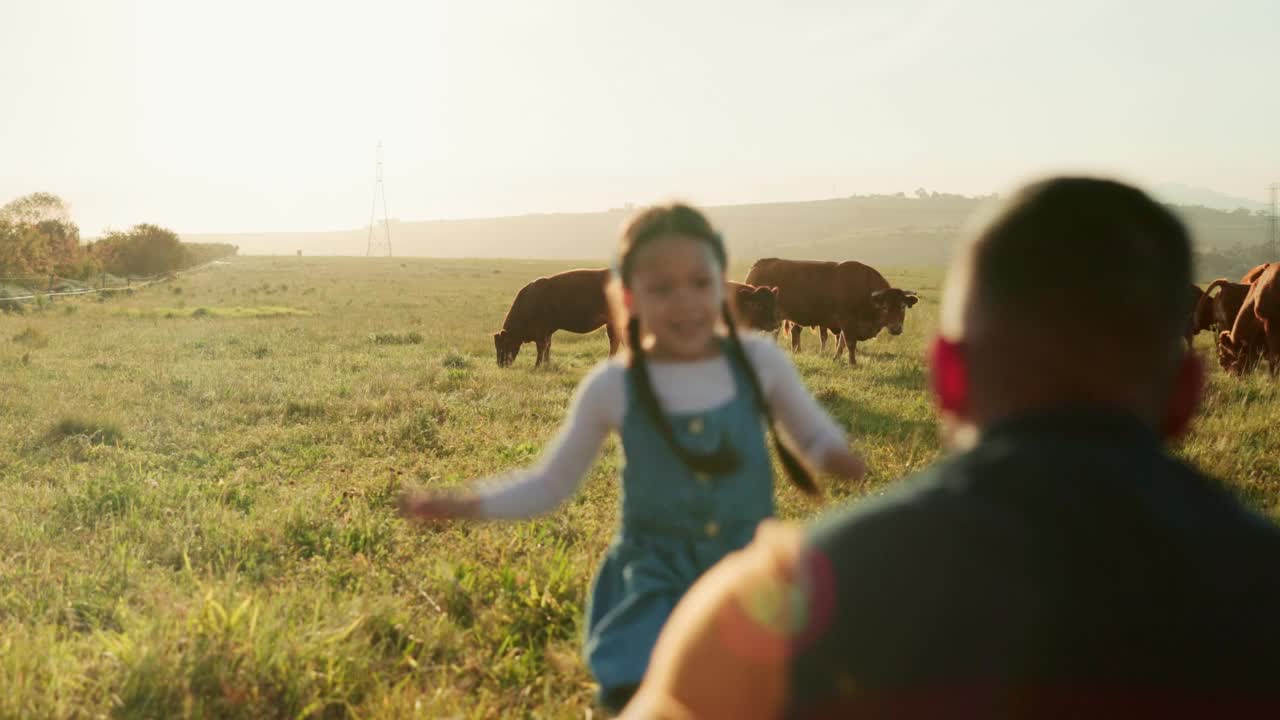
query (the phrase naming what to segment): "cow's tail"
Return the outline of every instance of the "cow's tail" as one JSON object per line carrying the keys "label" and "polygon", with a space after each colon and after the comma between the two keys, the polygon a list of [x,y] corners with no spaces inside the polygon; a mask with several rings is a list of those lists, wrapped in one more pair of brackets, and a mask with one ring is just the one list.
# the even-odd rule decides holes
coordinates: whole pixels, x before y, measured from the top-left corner
{"label": "cow's tail", "polygon": [[1193,325],[1191,329],[1192,335],[1200,331],[1212,329],[1215,324],[1215,315],[1213,307],[1214,298],[1211,296],[1214,291],[1232,284],[1230,280],[1221,278],[1212,282],[1201,295],[1193,312]]}
{"label": "cow's tail", "polygon": [[1227,285],[1233,284],[1229,279],[1221,278],[1214,281],[1204,290],[1203,297],[1208,298],[1214,290]]}

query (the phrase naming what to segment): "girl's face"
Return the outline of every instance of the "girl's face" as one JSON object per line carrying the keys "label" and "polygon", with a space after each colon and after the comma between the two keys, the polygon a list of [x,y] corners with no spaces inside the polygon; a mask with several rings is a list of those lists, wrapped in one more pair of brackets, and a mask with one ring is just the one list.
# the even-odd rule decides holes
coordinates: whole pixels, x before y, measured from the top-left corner
{"label": "girl's face", "polygon": [[628,289],[631,294],[630,312],[640,320],[641,327],[654,336],[653,355],[681,359],[696,359],[714,353],[714,333],[724,299],[725,283],[712,251],[706,242],[687,235],[669,234],[651,240],[638,249],[632,263]]}

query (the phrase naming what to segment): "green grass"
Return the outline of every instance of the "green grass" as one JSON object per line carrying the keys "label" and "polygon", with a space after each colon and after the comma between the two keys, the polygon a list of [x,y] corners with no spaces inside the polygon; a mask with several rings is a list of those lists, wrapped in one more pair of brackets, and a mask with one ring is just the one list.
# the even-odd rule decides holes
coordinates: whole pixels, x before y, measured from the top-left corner
{"label": "green grass", "polygon": [[[583,717],[593,690],[577,651],[590,576],[615,527],[617,456],[613,440],[574,499],[545,519],[522,523],[460,524],[418,531],[394,517],[395,496],[407,483],[447,488],[531,462],[554,433],[579,378],[607,353],[605,334],[556,334],[552,367],[535,371],[533,346],[526,346],[512,369],[496,368],[491,337],[520,285],[573,263],[238,257],[231,264],[183,278],[181,297],[163,285],[105,299],[63,300],[20,317],[0,315],[0,680],[0,717]],[[888,272],[897,283],[923,292],[902,336],[860,343],[857,371],[818,354],[812,333],[796,364],[816,396],[856,437],[874,469],[867,489],[826,484],[833,504],[874,491],[936,459],[939,449],[921,356],[937,315],[939,272]],[[1276,383],[1258,373],[1241,382],[1226,379],[1214,368],[1203,419],[1182,452],[1267,513],[1280,512],[1280,414]],[[786,517],[807,517],[819,510],[782,484],[779,510]],[[378,343],[377,336],[421,339]]]}
{"label": "green grass", "polygon": [[163,318],[167,319],[184,318],[268,318],[296,316],[300,317],[311,315],[311,311],[286,306],[256,306],[252,307],[230,306],[212,306],[174,307],[152,306],[150,307],[133,307],[122,310],[123,315],[133,318]]}

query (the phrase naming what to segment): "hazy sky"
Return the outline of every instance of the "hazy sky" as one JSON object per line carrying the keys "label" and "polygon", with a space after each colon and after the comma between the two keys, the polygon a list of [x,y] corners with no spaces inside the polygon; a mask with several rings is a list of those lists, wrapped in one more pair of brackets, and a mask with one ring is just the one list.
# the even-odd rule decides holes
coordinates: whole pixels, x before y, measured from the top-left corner
{"label": "hazy sky", "polygon": [[969,194],[999,191],[1030,175],[1057,170],[1101,170],[1145,183],[1179,182],[1261,200],[1267,183],[1280,179],[1280,1],[1141,0],[849,0],[776,2],[671,0],[360,1],[0,0],[0,202],[40,189],[68,198],[84,235],[150,221],[185,232],[312,230],[362,227],[369,219],[376,142],[383,141],[389,213],[403,220],[598,209],[674,196],[709,204],[810,198],[924,188]]}

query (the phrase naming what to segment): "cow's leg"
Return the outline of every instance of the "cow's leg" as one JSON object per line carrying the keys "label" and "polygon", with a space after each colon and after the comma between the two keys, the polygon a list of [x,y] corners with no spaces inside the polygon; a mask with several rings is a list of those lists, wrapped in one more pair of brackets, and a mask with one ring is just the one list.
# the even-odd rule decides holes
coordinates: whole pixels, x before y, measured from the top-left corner
{"label": "cow's leg", "polygon": [[856,356],[856,336],[851,333],[851,329],[842,324],[839,329],[849,354],[849,363],[851,367],[857,367]]}
{"label": "cow's leg", "polygon": [[544,335],[535,339],[535,343],[537,351],[537,358],[535,362],[535,368],[540,366],[546,361],[549,350],[550,335]]}
{"label": "cow's leg", "polygon": [[805,327],[795,323],[792,323],[790,332],[791,336],[793,353],[799,353],[801,349],[801,336]]}
{"label": "cow's leg", "polygon": [[826,327],[820,325],[818,329],[820,338],[820,345],[821,351],[825,353],[825,350],[828,338],[828,331]]}
{"label": "cow's leg", "polygon": [[1280,321],[1274,322],[1267,319],[1263,319],[1262,324],[1265,335],[1269,368],[1273,377],[1280,374]]}
{"label": "cow's leg", "polygon": [[609,356],[611,357],[615,355],[618,349],[620,341],[612,322],[606,322],[606,331],[609,342]]}
{"label": "cow's leg", "polygon": [[845,335],[843,332],[837,332],[837,342],[833,360],[839,360],[847,346]]}

